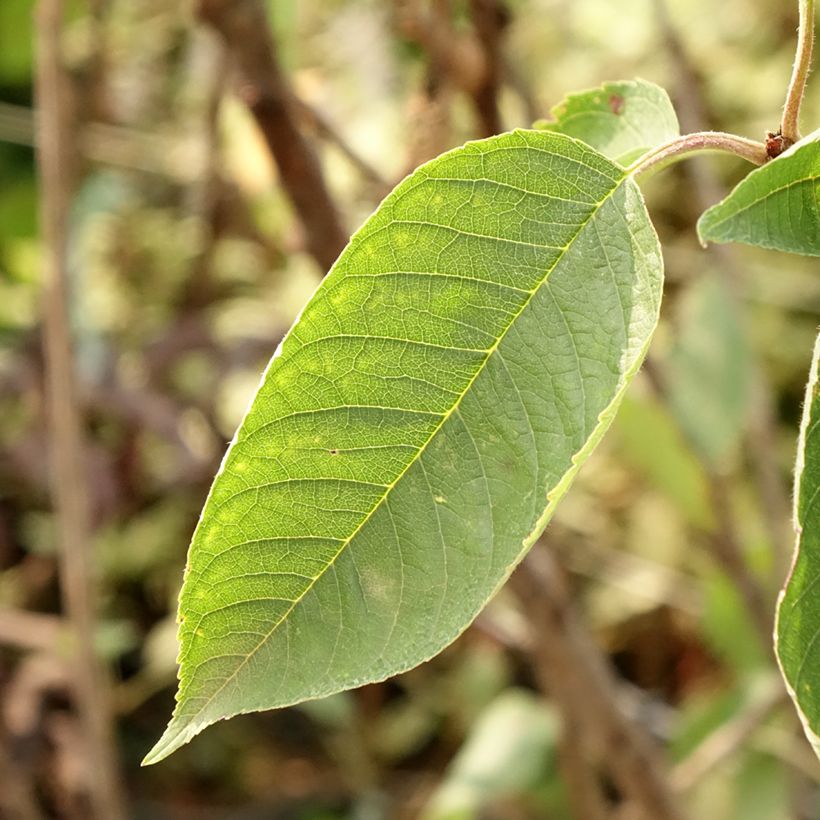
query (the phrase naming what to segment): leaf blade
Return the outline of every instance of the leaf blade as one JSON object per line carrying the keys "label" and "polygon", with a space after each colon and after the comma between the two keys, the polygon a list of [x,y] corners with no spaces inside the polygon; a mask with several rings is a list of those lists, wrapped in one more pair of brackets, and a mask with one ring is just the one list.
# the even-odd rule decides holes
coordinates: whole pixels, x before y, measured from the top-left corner
{"label": "leaf blade", "polygon": [[221,716],[291,704],[390,676],[431,657],[463,631],[540,532],[581,462],[603,433],[616,404],[640,363],[657,319],[662,267],[658,245],[638,188],[625,172],[589,148],[562,135],[516,132],[465,146],[429,163],[401,184],[357,234],[280,346],[212,488],[194,538],[180,604],[180,694],[173,720],[146,762],[157,762]]}
{"label": "leaf blade", "polygon": [[817,504],[820,487],[820,364],[820,334],[815,344],[806,391],[799,438],[795,474],[794,519],[797,536],[791,571],[778,600],[775,630],[775,651],[785,683],[815,753],[820,757],[820,673],[820,649],[817,639],[820,634],[820,604],[816,595],[810,595],[820,577],[820,509]]}
{"label": "leaf blade", "polygon": [[702,242],[737,242],[799,254],[815,256],[820,255],[820,130],[794,145],[778,157],[753,171],[739,183],[727,197],[706,211],[698,220],[698,232]]}
{"label": "leaf blade", "polygon": [[627,166],[647,151],[679,136],[679,126],[674,109],[666,91],[652,83],[638,79],[629,81],[607,82],[598,87],[571,94],[550,110],[553,121],[537,121],[535,127],[580,139],[623,166]]}

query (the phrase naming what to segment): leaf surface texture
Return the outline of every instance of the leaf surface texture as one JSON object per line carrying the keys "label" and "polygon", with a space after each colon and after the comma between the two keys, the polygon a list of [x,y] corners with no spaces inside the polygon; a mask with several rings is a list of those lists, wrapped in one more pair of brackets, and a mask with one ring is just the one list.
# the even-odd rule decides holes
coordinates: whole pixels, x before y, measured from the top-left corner
{"label": "leaf surface texture", "polygon": [[639,190],[623,169],[584,144],[559,134],[519,131],[463,146],[421,167],[397,187],[351,241],[277,350],[216,478],[193,539],[180,604],[180,685],[174,719],[146,762],[163,759],[206,726],[232,714],[283,706],[392,676],[432,657],[465,629],[539,535],[579,466],[603,433],[628,382],[639,366],[658,317],[662,275],[661,253]]}

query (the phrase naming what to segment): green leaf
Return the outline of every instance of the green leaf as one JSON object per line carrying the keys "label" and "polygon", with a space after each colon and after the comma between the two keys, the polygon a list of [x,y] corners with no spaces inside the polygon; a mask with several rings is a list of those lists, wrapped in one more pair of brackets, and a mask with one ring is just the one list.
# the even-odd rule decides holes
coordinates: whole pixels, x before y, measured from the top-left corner
{"label": "green leaf", "polygon": [[581,464],[607,428],[625,388],[639,366],[657,320],[662,282],[662,256],[639,189],[623,170],[585,145],[561,135],[523,130],[463,146],[424,165],[398,186],[351,241],[275,354],[217,476],[193,539],[180,604],[180,688],[174,718],[146,762],[162,759],[215,720],[238,713],[280,707],[388,677],[430,659],[465,629],[538,537]]}
{"label": "green leaf", "polygon": [[807,386],[799,439],[795,477],[795,525],[797,540],[791,572],[778,603],[775,637],[775,649],[787,687],[815,752],[820,756],[820,597],[817,593],[820,580],[820,383],[820,334],[816,342]]}
{"label": "green leaf", "polygon": [[738,242],[772,249],[813,256],[820,256],[820,151],[820,129],[794,145],[780,156],[755,170],[742,180],[724,200],[707,210],[698,221],[698,231],[702,242]]}
{"label": "green leaf", "polygon": [[651,82],[639,80],[604,83],[601,87],[569,95],[550,111],[554,121],[538,121],[535,128],[561,133],[580,139],[625,167],[651,149],[679,136],[679,127],[676,115],[666,91]]}

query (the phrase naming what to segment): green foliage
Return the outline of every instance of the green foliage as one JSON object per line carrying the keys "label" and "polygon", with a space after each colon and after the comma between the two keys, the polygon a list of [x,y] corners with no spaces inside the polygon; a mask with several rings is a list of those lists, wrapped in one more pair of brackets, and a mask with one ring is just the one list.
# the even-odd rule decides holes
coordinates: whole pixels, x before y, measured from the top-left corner
{"label": "green foliage", "polygon": [[598,88],[571,94],[550,110],[553,121],[542,120],[534,124],[536,128],[565,134],[580,139],[620,164],[627,166],[649,150],[675,138],[680,133],[677,118],[667,92],[655,84],[642,80],[605,83]]}
{"label": "green foliage", "polygon": [[820,257],[820,131],[816,131],[793,146],[780,156],[746,176],[725,199],[705,212],[697,224],[702,242],[740,242],[761,247]]}
{"label": "green foliage", "polygon": [[777,655],[790,693],[796,705],[808,737],[816,751],[820,756],[820,641],[820,597],[817,592],[820,575],[820,432],[820,390],[818,386],[820,375],[820,336],[817,336],[806,393],[795,472],[795,521],[797,536],[794,562],[789,579],[779,602],[775,635]]}
{"label": "green foliage", "polygon": [[193,540],[180,606],[180,690],[173,720],[146,762],[161,760],[212,722],[237,713],[282,706],[394,675],[433,656],[463,631],[540,534],[578,469],[603,434],[642,359],[658,318],[662,275],[661,254],[639,190],[624,170],[594,150],[561,134],[521,131],[465,145],[421,167],[391,194],[350,243],[277,351],[217,477]]}

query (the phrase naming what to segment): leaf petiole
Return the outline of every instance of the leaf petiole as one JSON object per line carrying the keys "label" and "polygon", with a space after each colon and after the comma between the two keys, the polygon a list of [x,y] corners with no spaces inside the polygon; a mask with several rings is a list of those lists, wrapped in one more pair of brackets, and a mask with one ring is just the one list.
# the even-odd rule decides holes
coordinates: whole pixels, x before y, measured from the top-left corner
{"label": "leaf petiole", "polygon": [[724,132],[707,131],[692,133],[679,137],[652,150],[630,165],[627,170],[632,177],[645,176],[649,171],[656,172],[692,154],[707,152],[725,152],[739,156],[756,165],[763,165],[768,158],[764,143]]}

